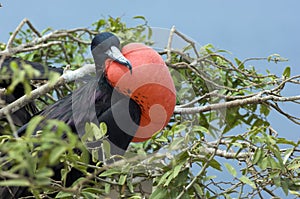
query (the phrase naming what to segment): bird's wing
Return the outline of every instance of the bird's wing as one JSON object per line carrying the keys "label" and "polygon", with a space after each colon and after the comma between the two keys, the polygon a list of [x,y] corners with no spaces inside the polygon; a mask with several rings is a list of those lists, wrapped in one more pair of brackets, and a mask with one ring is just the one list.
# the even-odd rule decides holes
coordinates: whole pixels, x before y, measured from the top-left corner
{"label": "bird's wing", "polygon": [[[105,112],[98,116],[98,121],[106,123],[107,129],[107,140],[110,144],[110,155],[123,155],[127,149],[129,144],[133,138],[139,126],[140,119],[141,115],[141,111],[139,105],[134,101],[128,98],[124,97],[115,103],[108,109]],[[95,143],[86,143],[89,148],[99,147],[99,143],[95,145]],[[99,156],[98,158],[102,161],[103,153],[100,148],[98,152]]]}
{"label": "bird's wing", "polygon": [[[136,132],[140,121],[141,112],[138,104],[129,98],[119,93],[113,91],[113,88],[107,84],[103,84],[96,82],[89,84],[83,88],[81,88],[81,91],[73,94],[73,111],[74,125],[78,134],[82,138],[86,132],[85,131],[85,126],[87,122],[96,124],[98,126],[103,121],[107,127],[106,139],[110,144],[110,151],[111,155],[123,155]],[[96,148],[100,150],[98,152],[99,156],[98,159],[103,161],[103,153],[101,150],[102,139],[98,140],[95,140],[91,142],[85,142],[86,146],[91,150]]]}

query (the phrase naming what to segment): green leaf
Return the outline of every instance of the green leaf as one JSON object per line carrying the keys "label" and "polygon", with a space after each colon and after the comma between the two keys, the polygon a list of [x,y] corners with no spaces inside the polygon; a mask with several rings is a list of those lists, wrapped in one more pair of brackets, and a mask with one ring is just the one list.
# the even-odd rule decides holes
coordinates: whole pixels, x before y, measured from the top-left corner
{"label": "green leaf", "polygon": [[276,177],[272,178],[274,182],[275,186],[280,187],[281,185],[281,178],[279,177]]}
{"label": "green leaf", "polygon": [[268,162],[268,166],[273,169],[278,169],[282,168],[282,166],[281,168],[278,162],[277,163],[275,159],[269,156],[270,157],[267,157]]}
{"label": "green leaf", "polygon": [[0,186],[30,186],[30,182],[26,179],[9,179],[11,180],[0,181]]}
{"label": "green leaf", "polygon": [[88,188],[84,188],[82,191],[91,193],[100,194],[104,193],[104,190],[102,189],[89,187]]}
{"label": "green leaf", "polygon": [[289,190],[289,193],[299,197],[300,199],[300,193],[297,191],[295,191]]}
{"label": "green leaf", "polygon": [[108,170],[107,170],[100,174],[99,177],[102,177],[111,176],[115,174],[119,174],[122,172],[120,170],[116,169],[110,169]]}
{"label": "green leaf", "polygon": [[109,183],[105,183],[104,187],[106,195],[107,194],[111,193],[110,192],[111,185]]}
{"label": "green leaf", "polygon": [[120,175],[120,177],[118,183],[120,185],[124,185],[125,182],[127,178],[127,175]]}
{"label": "green leaf", "polygon": [[169,177],[172,172],[172,170],[167,171],[164,175],[163,175],[159,181],[158,186],[165,182],[165,181],[167,178],[168,177]]}
{"label": "green leaf", "polygon": [[90,151],[92,156],[92,160],[93,162],[97,162],[98,160],[99,154],[99,150],[96,148],[92,148],[94,149],[90,149],[92,150]]}
{"label": "green leaf", "polygon": [[209,180],[214,179],[218,176],[212,175],[210,176],[205,176],[203,180],[204,181],[211,181]]}
{"label": "green leaf", "polygon": [[55,164],[62,154],[66,151],[67,147],[65,146],[56,146],[51,152],[49,157],[49,161],[50,165],[51,165]]}
{"label": "green leaf", "polygon": [[245,68],[243,63],[237,58],[234,58],[234,59],[237,64],[239,69],[243,70]]}
{"label": "green leaf", "polygon": [[285,194],[286,195],[288,195],[289,188],[288,179],[282,179],[281,182],[281,187]]}
{"label": "green leaf", "polygon": [[175,166],[174,169],[172,176],[174,178],[176,178],[181,170],[182,166],[183,166],[184,162],[180,164]]}
{"label": "green leaf", "polygon": [[229,163],[225,163],[225,166],[228,171],[232,176],[236,177],[237,175],[236,169],[231,165]]}
{"label": "green leaf", "polygon": [[135,195],[128,198],[129,199],[142,199],[142,197],[138,195]]}
{"label": "green leaf", "polygon": [[204,194],[202,189],[200,185],[198,183],[194,183],[193,186],[197,194],[201,195],[202,196]]}
{"label": "green leaf", "polygon": [[173,173],[170,175],[169,175],[168,179],[166,181],[163,186],[166,187],[167,187],[174,178],[173,177]]}
{"label": "green leaf", "polygon": [[53,29],[49,27],[45,29],[41,32],[41,35],[43,35],[48,32],[53,30]]}
{"label": "green leaf", "polygon": [[54,86],[57,81],[59,80],[60,74],[56,72],[50,71],[49,74],[49,78],[48,76],[49,80],[48,79],[49,86]]}
{"label": "green leaf", "polygon": [[291,149],[287,149],[284,154],[283,162],[284,166],[288,160],[294,151],[294,150],[290,148]]}
{"label": "green leaf", "polygon": [[151,194],[149,199],[162,199],[167,198],[167,193],[168,193],[166,188],[161,188],[159,187]]}
{"label": "green leaf", "polygon": [[268,116],[270,112],[270,108],[266,105],[262,104],[260,106],[260,113],[266,115],[264,116]]}
{"label": "green leaf", "polygon": [[278,138],[277,140],[277,144],[286,144],[294,146],[298,146],[297,145],[294,141],[287,140],[286,138]]}
{"label": "green leaf", "polygon": [[254,182],[249,179],[249,178],[245,176],[242,176],[238,179],[241,181],[246,184],[250,185],[252,188],[256,189],[256,186]]}
{"label": "green leaf", "polygon": [[81,193],[86,199],[95,199],[99,198],[99,196],[93,193],[88,192],[84,191]]}
{"label": "green leaf", "polygon": [[291,74],[291,69],[288,65],[284,70],[283,75],[281,75],[285,78],[289,78]]}
{"label": "green leaf", "polygon": [[22,64],[22,66],[26,73],[26,76],[30,79],[34,78],[32,77],[37,77],[41,75],[40,71],[39,71],[35,69],[29,64]]}
{"label": "green leaf", "polygon": [[213,168],[218,170],[221,171],[222,171],[222,167],[220,163],[214,159],[213,159],[209,162],[209,166],[213,167]]}
{"label": "green leaf", "polygon": [[134,188],[131,180],[128,180],[127,182],[127,186],[130,192],[133,193],[134,192]]}
{"label": "green leaf", "polygon": [[175,138],[170,144],[169,149],[171,150],[175,150],[180,148],[181,147],[182,147],[181,143],[183,142],[185,138],[183,137],[177,137],[179,138]]}
{"label": "green leaf", "polygon": [[[100,140],[104,135],[102,131],[96,124],[92,123],[90,123],[90,126],[94,136],[96,140]],[[103,123],[99,123],[101,124],[99,125],[104,124],[106,127],[105,123],[101,122]]]}
{"label": "green leaf", "polygon": [[141,19],[145,21],[146,20],[144,16],[134,16],[133,19]]}
{"label": "green leaf", "polygon": [[258,162],[259,161],[260,161],[262,157],[263,151],[261,148],[257,148],[255,151],[254,155],[253,156],[253,164],[257,164]]}
{"label": "green leaf", "polygon": [[28,82],[29,81],[24,81],[23,84],[25,92],[26,95],[30,95],[31,91],[32,91],[31,86]]}
{"label": "green leaf", "polygon": [[163,135],[157,138],[155,138],[155,141],[158,142],[164,142],[162,143],[168,142],[168,139]]}
{"label": "green leaf", "polygon": [[268,158],[269,157],[264,157],[261,161],[257,163],[259,167],[263,170],[267,168],[268,168],[269,163]]}
{"label": "green leaf", "polygon": [[45,168],[44,166],[44,168],[37,170],[36,175],[35,173],[36,177],[50,177],[54,174],[53,173],[52,169],[48,168]]}
{"label": "green leaf", "polygon": [[193,131],[205,133],[209,134],[209,130],[206,128],[202,126],[200,126],[196,125],[198,126],[193,126]]}
{"label": "green leaf", "polygon": [[91,126],[91,125],[92,124],[87,122],[85,125],[85,132],[81,138],[82,141],[84,142],[89,141],[93,141],[93,130]]}
{"label": "green leaf", "polygon": [[32,136],[32,135],[37,127],[41,122],[43,119],[43,117],[41,116],[36,116],[32,118],[28,124],[26,128],[25,136],[28,137]]}
{"label": "green leaf", "polygon": [[296,170],[300,168],[300,161],[297,161],[293,162],[294,163],[288,165],[287,168],[290,170]]}
{"label": "green leaf", "polygon": [[69,198],[73,196],[75,194],[72,193],[60,191],[55,197],[56,198]]}
{"label": "green leaf", "polygon": [[106,22],[104,19],[99,19],[101,20],[97,20],[99,21],[95,23],[92,25],[96,25],[96,26],[95,30],[98,31],[99,31],[100,28],[104,26],[105,26]]}
{"label": "green leaf", "polygon": [[102,136],[101,134],[101,139],[107,132],[107,126],[105,122],[101,122],[99,125],[101,130]]}
{"label": "green leaf", "polygon": [[92,123],[86,123],[85,126],[85,133],[82,137],[82,139],[85,143],[86,139],[88,141],[93,141],[95,137],[95,140],[99,140],[104,137],[104,136],[107,132],[107,127],[105,123],[103,122],[102,122],[99,124],[100,128],[94,123],[90,122]]}
{"label": "green leaf", "polygon": [[186,127],[187,129],[186,125],[182,124],[177,124],[179,125],[174,125],[172,128],[173,134],[178,134],[183,132],[184,130],[185,132]]}
{"label": "green leaf", "polygon": [[110,144],[107,140],[103,140],[103,150],[106,157],[111,157],[111,151]]}

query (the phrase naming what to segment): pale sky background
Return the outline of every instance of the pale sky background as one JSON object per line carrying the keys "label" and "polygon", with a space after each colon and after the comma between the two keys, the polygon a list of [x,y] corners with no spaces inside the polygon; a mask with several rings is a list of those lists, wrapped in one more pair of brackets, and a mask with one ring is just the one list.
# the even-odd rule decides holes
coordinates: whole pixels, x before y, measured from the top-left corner
{"label": "pale sky background", "polygon": [[[100,18],[110,16],[116,17],[123,16],[123,20],[130,26],[138,22],[131,17],[138,15],[145,16],[150,26],[156,27],[169,28],[175,25],[178,30],[184,33],[192,38],[201,45],[210,43],[218,48],[227,50],[231,52],[233,57],[237,57],[241,60],[250,57],[266,57],[271,54],[277,53],[284,57],[288,58],[290,61],[278,64],[269,64],[266,62],[252,62],[250,63],[258,67],[260,71],[265,71],[266,68],[280,75],[284,68],[288,65],[292,67],[292,74],[300,74],[300,54],[299,50],[300,42],[300,16],[299,11],[300,5],[300,1],[296,0],[279,1],[263,0],[244,1],[238,0],[216,0],[170,1],[154,0],[150,1],[132,0],[116,0],[104,1],[98,0],[76,1],[61,1],[57,0],[47,1],[29,0],[25,1],[21,0],[0,0],[0,2],[3,6],[0,10],[0,42],[7,42],[9,35],[8,33],[13,31],[23,18],[28,18],[34,24],[37,29],[42,30],[48,27],[55,29],[61,29],[81,27],[88,27]],[[271,119],[272,125],[280,132],[284,134],[288,134],[291,139],[299,139],[299,128],[278,114],[272,114]],[[299,107],[293,106],[285,106],[287,110],[297,114],[299,111]],[[300,90],[292,89],[285,94],[300,94]]]}
{"label": "pale sky background", "polygon": [[[260,72],[268,69],[280,75],[284,69],[288,65],[292,67],[292,75],[300,74],[300,54],[299,50],[300,42],[300,0],[288,0],[284,1],[274,0],[254,0],[250,1],[232,0],[205,0],[181,1],[175,0],[171,1],[157,0],[146,1],[138,0],[108,0],[64,1],[54,0],[50,1],[28,0],[0,0],[3,7],[0,10],[0,42],[7,42],[9,36],[9,32],[13,31],[23,18],[28,18],[38,30],[42,30],[48,27],[55,29],[63,29],[81,27],[88,27],[100,18],[110,16],[116,17],[123,16],[123,19],[129,26],[137,23],[131,18],[137,15],[145,16],[150,26],[156,27],[169,28],[175,25],[178,30],[191,37],[201,45],[212,43],[216,48],[225,49],[231,52],[233,57],[237,57],[241,60],[250,57],[266,57],[271,54],[277,53],[284,57],[289,58],[288,62],[277,64],[269,64],[266,62],[251,62],[252,65],[259,67]],[[290,122],[286,119],[278,114],[272,113],[270,119],[272,126],[279,132],[280,136],[295,140],[299,140],[300,136],[299,127]],[[285,105],[285,109],[299,115],[300,110],[300,106],[291,105],[293,106]],[[294,87],[285,92],[286,95],[300,94],[300,89]]]}

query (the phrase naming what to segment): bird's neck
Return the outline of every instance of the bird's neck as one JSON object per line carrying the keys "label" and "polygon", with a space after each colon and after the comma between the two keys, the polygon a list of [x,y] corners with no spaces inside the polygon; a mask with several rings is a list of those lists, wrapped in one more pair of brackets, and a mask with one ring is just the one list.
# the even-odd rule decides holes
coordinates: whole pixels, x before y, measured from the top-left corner
{"label": "bird's neck", "polygon": [[98,85],[100,88],[104,86],[108,86],[111,87],[110,83],[109,82],[106,77],[105,73],[101,71],[101,74],[98,73],[96,74],[100,76],[98,81]]}

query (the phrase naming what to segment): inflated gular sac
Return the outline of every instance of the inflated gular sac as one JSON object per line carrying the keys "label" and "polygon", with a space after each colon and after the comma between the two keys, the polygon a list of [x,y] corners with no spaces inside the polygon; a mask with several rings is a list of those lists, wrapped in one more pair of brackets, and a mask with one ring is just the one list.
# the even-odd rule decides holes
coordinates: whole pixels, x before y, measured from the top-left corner
{"label": "inflated gular sac", "polygon": [[113,62],[109,60],[106,61],[106,76],[110,84],[119,92],[128,96],[136,102],[141,108],[142,113],[139,127],[132,141],[137,142],[144,141],[148,139],[155,133],[167,125],[174,110],[176,101],[176,93],[174,84],[168,68],[160,55],[153,49],[143,44],[137,43],[132,43],[123,47],[122,53],[130,62],[132,66],[132,72],[127,68],[116,62]]}

